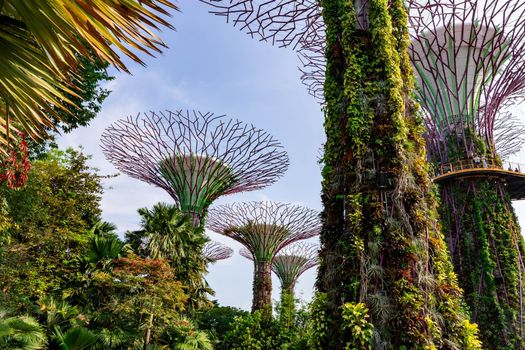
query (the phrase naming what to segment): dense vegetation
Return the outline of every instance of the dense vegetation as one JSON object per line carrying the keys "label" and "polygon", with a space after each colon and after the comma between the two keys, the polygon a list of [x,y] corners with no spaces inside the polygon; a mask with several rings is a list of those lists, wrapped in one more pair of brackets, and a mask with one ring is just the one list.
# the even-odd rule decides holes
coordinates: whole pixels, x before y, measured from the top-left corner
{"label": "dense vegetation", "polygon": [[72,349],[140,349],[144,348],[203,349],[307,349],[307,325],[308,313],[305,308],[289,307],[296,301],[289,301],[286,307],[276,307],[276,318],[265,318],[259,313],[251,314],[234,308],[218,306],[209,300],[210,290],[203,277],[207,267],[202,263],[201,252],[205,239],[200,228],[194,228],[189,221],[175,206],[162,203],[137,210],[142,222],[140,230],[128,232],[124,241],[118,238],[113,225],[101,220],[100,203],[103,177],[86,163],[90,160],[81,151],[52,149],[33,162],[26,187],[14,192],[6,186],[0,187],[2,199],[0,215],[1,250],[0,257],[0,302],[2,306],[0,324],[0,343],[3,349],[55,348]]}
{"label": "dense vegetation", "polygon": [[[487,349],[522,348],[525,340],[521,331],[523,327],[523,280],[525,276],[523,261],[525,250],[523,239],[517,218],[512,207],[511,199],[505,183],[501,179],[488,177],[486,178],[461,178],[446,182],[440,186],[441,200],[440,215],[443,227],[447,235],[447,240],[461,288],[464,290],[465,300],[471,311],[472,320],[479,325],[481,338]],[[446,154],[451,162],[469,158],[461,136],[451,133],[446,143]],[[489,159],[495,162],[501,162],[480,137],[472,136],[466,131],[460,131],[474,146],[471,152],[480,159]]]}
{"label": "dense vegetation", "polygon": [[[324,156],[322,200],[324,205],[321,259],[317,285],[318,291],[316,329],[319,349],[366,348],[427,349],[472,349],[481,347],[475,336],[476,326],[470,324],[462,303],[461,294],[437,219],[437,202],[431,187],[425,158],[422,124],[412,94],[414,85],[407,49],[409,43],[406,12],[402,1],[371,0],[364,6],[345,0],[325,0],[320,2],[326,30],[325,128],[327,137]],[[368,330],[358,334],[355,329]]]}

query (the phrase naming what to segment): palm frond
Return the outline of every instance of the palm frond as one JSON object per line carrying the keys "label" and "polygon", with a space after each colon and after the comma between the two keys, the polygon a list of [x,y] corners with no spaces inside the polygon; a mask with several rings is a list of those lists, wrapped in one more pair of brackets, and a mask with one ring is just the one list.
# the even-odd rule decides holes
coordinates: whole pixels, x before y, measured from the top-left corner
{"label": "palm frond", "polygon": [[144,65],[143,61],[135,52],[139,51],[150,56],[160,51],[165,45],[151,30],[158,30],[160,26],[173,28],[163,17],[169,15],[167,8],[178,9],[170,0],[120,0],[118,3],[110,0],[45,0],[36,2],[30,1],[4,0],[0,12],[0,81],[0,152],[4,151],[5,146],[9,141],[10,125],[7,114],[8,108],[13,122],[33,138],[37,140],[45,136],[45,129],[53,128],[53,119],[60,119],[56,112],[61,109],[67,111],[73,107],[72,102],[66,98],[67,94],[75,95],[73,85],[74,73],[80,64],[81,57],[88,57],[91,50],[101,61],[106,61],[124,71],[129,71],[118,53],[123,53],[134,61]]}

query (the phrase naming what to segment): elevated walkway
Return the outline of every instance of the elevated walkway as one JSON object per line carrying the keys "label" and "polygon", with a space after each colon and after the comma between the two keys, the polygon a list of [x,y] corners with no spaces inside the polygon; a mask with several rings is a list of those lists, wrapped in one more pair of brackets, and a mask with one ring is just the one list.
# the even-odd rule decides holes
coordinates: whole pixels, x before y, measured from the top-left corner
{"label": "elevated walkway", "polygon": [[434,168],[434,172],[433,181],[438,184],[447,182],[455,179],[473,177],[486,177],[499,178],[506,184],[509,194],[513,200],[521,200],[525,199],[525,164],[506,162],[499,162],[493,159],[482,159],[465,159],[450,163],[440,165]]}

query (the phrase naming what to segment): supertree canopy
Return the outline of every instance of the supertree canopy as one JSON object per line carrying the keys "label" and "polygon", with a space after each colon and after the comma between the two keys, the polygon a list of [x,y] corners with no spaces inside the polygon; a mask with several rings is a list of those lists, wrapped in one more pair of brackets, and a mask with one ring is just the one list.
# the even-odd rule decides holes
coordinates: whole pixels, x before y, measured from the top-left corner
{"label": "supertree canopy", "polygon": [[182,211],[192,216],[195,224],[199,223],[211,203],[220,196],[240,192],[261,189],[276,181],[286,170],[289,163],[287,154],[280,143],[265,131],[239,121],[208,113],[178,110],[174,111],[141,113],[113,123],[102,135],[102,148],[106,158],[125,174],[157,186],[167,191],[178,204]]}
{"label": "supertree canopy", "polygon": [[[509,118],[508,113],[504,113],[507,107],[523,99],[525,90],[525,4],[520,1],[469,1],[445,0],[434,6],[416,1],[410,2],[413,14],[411,19],[412,43],[410,53],[418,81],[418,93],[426,115],[427,147],[431,157],[437,162],[446,163],[476,156],[498,158],[494,136],[497,117]],[[512,141],[517,148],[522,146],[514,140],[523,141],[522,129],[499,125],[506,133],[500,141],[504,146]],[[505,149],[504,153],[514,150]]]}
{"label": "supertree canopy", "polygon": [[241,243],[249,252],[253,256],[254,262],[253,301],[252,310],[261,310],[271,313],[271,274],[272,262],[276,254],[287,245],[300,240],[312,237],[318,234],[320,229],[320,221],[318,212],[301,206],[274,202],[250,202],[221,205],[210,209],[207,227],[215,232],[225,235]]}
{"label": "supertree canopy", "polygon": [[[280,317],[281,324],[291,328],[293,323],[295,306],[295,295],[294,290],[296,282],[302,274],[311,268],[317,265],[318,261],[318,246],[310,243],[299,241],[286,246],[278,253],[274,256],[271,267],[272,271],[276,274],[281,284]],[[250,260],[254,261],[253,256],[248,249],[242,248],[239,254]]]}
{"label": "supertree canopy", "polygon": [[[480,349],[480,345],[462,307],[462,296],[437,219],[437,204],[431,188],[424,146],[422,123],[413,94],[414,87],[408,49],[410,42],[407,11],[402,0],[368,0],[358,1],[336,0],[202,0],[213,7],[212,12],[222,15],[239,28],[257,38],[294,49],[303,61],[304,80],[308,84],[323,79],[317,94],[323,97],[325,119],[324,124],[327,139],[324,146],[322,196],[323,204],[320,257],[317,282],[316,315],[323,315],[314,320],[317,329],[311,349],[332,349],[355,348],[371,342],[373,348],[401,349],[436,348]],[[358,309],[363,316],[362,323],[373,326],[374,337],[363,339],[345,327],[345,312]]]}
{"label": "supertree canopy", "polygon": [[208,241],[205,245],[202,253],[208,262],[214,263],[218,261],[223,260],[230,258],[233,254],[233,249],[222,243],[215,241]]}
{"label": "supertree canopy", "polygon": [[[427,134],[427,149],[436,169],[436,181],[440,186],[442,202],[441,215],[455,267],[474,321],[479,324],[481,337],[487,349],[525,348],[523,321],[525,267],[523,262],[524,244],[519,225],[511,204],[511,198],[523,198],[523,175],[503,168],[494,136],[498,118],[509,118],[507,107],[523,99],[525,88],[525,3],[521,1],[462,1],[446,0],[435,6],[413,2],[412,7],[415,14],[411,20],[413,35],[410,53],[419,84],[418,93],[424,111]],[[513,143],[520,148],[523,140],[520,129],[509,129],[499,136],[505,144]]]}
{"label": "supertree canopy", "polygon": [[[432,3],[420,0],[409,0],[410,15],[409,20],[411,39],[414,43],[411,49],[411,58],[418,73],[424,74],[425,88],[417,90],[426,110],[442,118],[425,118],[429,139],[433,144],[429,149],[431,154],[437,153],[441,156],[439,140],[444,130],[464,124],[486,139],[492,152],[497,151],[498,157],[506,157],[520,150],[525,140],[525,126],[507,109],[517,100],[522,100],[525,83],[522,68],[525,49],[524,40],[525,24],[523,4],[516,0],[512,1],[494,0],[478,4],[477,0],[462,1],[449,0]],[[326,29],[322,15],[322,9],[318,1],[310,0],[265,1],[249,0],[226,1],[222,0],[200,0],[213,6],[212,13],[224,17],[249,35],[282,47],[290,47],[296,51],[301,62],[302,80],[312,95],[324,104]],[[423,32],[430,33],[446,23],[455,27],[456,33],[450,28],[442,27],[442,32],[433,37],[424,38],[418,34]],[[451,51],[447,45],[456,37],[463,43]],[[459,122],[456,116],[471,116]],[[475,29],[470,28],[467,23],[476,23]],[[443,103],[449,106],[447,110],[440,109]],[[362,1],[362,7],[367,6],[368,1]],[[427,12],[423,18],[421,10]],[[437,56],[441,63],[436,65]],[[360,21],[365,22],[365,18],[361,16]],[[428,46],[432,41],[434,48]],[[457,9],[460,15],[455,17]]]}
{"label": "supertree canopy", "polygon": [[[281,284],[281,288],[282,292],[288,293],[293,295],[295,285],[298,279],[303,273],[317,265],[318,261],[318,246],[300,241],[286,246],[277,254],[274,256],[271,267],[272,271],[276,274]],[[240,255],[248,259],[253,261],[253,256],[249,250],[245,248],[240,250]]]}

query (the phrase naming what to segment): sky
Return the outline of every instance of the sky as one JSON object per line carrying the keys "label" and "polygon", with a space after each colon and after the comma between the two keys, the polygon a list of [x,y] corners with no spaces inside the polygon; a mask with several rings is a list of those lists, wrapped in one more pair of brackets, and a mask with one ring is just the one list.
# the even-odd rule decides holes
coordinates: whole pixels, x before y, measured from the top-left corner
{"label": "sky", "polygon": [[[93,155],[90,164],[100,169],[102,174],[113,174],[119,172],[104,158],[100,146],[100,134],[114,121],[140,112],[183,109],[193,109],[239,119],[267,131],[282,143],[290,158],[290,168],[276,183],[265,189],[226,196],[216,200],[214,204],[242,201],[267,200],[300,204],[320,211],[320,168],[318,163],[319,151],[324,138],[323,117],[320,106],[307,92],[300,82],[299,62],[293,51],[277,48],[250,38],[218,17],[207,13],[209,7],[194,0],[178,0],[181,13],[175,13],[171,20],[177,31],[163,30],[159,35],[169,48],[155,58],[143,57],[147,67],[129,63],[132,75],[109,70],[116,78],[105,86],[112,92],[105,101],[97,118],[87,127],[78,129],[59,138],[58,142],[61,147],[83,147],[85,153]],[[159,201],[174,203],[173,199],[163,190],[122,174],[105,182],[105,192],[102,199],[103,219],[115,223],[121,236],[127,230],[138,229],[140,220],[136,209],[152,206]],[[226,244],[236,250],[233,257],[210,266],[207,280],[216,293],[215,297],[220,304],[251,309],[253,263],[237,254],[241,245],[229,238],[207,231],[211,238]],[[307,301],[311,298],[315,276],[315,268],[302,275],[296,288],[297,294]],[[273,276],[273,298],[278,299],[279,281]]]}
{"label": "sky", "polygon": [[[320,105],[308,93],[300,81],[299,62],[292,50],[278,48],[251,38],[229,24],[222,18],[208,14],[208,6],[193,0],[178,0],[181,12],[174,14],[170,21],[176,27],[176,31],[164,30],[159,34],[169,48],[155,58],[143,57],[147,68],[126,60],[133,75],[109,70],[115,79],[104,86],[112,91],[106,100],[98,117],[87,127],[80,128],[59,138],[58,142],[61,147],[83,147],[85,153],[93,155],[90,164],[99,169],[102,174],[114,174],[119,171],[105,159],[100,147],[100,134],[114,121],[141,112],[184,109],[193,109],[239,119],[265,130],[282,142],[290,157],[290,167],[280,180],[265,189],[222,197],[215,201],[213,205],[239,201],[266,200],[294,203],[321,210],[320,192],[321,176],[318,161],[321,145],[324,141],[323,116]],[[157,202],[174,203],[173,199],[161,189],[122,174],[104,181],[105,190],[102,200],[103,219],[116,224],[120,235],[129,230],[139,229],[140,220],[136,209],[153,206]],[[207,279],[221,305],[251,309],[253,264],[238,254],[241,245],[229,238],[207,231],[211,238],[226,244],[236,250],[233,257],[210,266]],[[296,288],[297,295],[306,301],[311,299],[316,272],[313,268],[300,278]],[[525,227],[525,204],[517,201],[514,205],[522,227]],[[279,281],[273,276],[273,299],[278,299]],[[519,155],[513,161],[521,160]]]}

